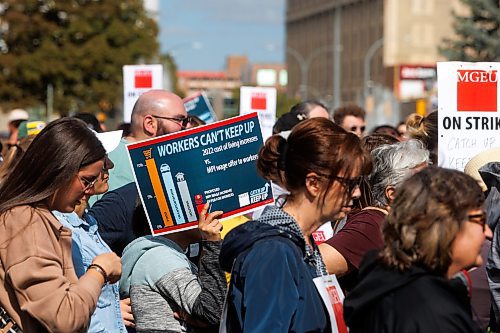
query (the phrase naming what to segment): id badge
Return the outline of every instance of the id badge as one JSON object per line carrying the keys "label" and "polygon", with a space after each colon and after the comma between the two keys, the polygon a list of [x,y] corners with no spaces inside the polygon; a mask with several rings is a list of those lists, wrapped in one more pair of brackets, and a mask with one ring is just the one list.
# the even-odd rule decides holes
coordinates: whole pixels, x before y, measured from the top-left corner
{"label": "id badge", "polygon": [[332,332],[337,333],[349,333],[343,317],[343,302],[345,297],[341,289],[336,276],[333,274],[331,275],[322,276],[312,279],[328,311],[332,328]]}

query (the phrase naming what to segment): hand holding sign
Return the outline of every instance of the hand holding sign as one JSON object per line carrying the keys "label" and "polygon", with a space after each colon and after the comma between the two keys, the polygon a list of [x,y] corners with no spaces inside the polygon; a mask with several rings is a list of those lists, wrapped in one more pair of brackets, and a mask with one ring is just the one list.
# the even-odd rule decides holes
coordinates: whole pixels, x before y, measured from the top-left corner
{"label": "hand holding sign", "polygon": [[207,215],[210,205],[210,203],[206,203],[201,212],[200,215],[198,227],[203,240],[213,241],[217,241],[221,240],[222,225],[217,217],[222,216],[223,212],[221,211],[216,211],[212,212]]}
{"label": "hand holding sign", "polygon": [[[270,184],[257,173],[256,164],[259,149],[263,144],[257,113],[236,117],[199,127],[127,145],[139,192],[153,234],[157,235],[191,229],[198,227],[199,217],[206,202],[210,202],[215,208],[224,212],[221,216],[217,215],[221,220],[248,212],[273,202],[273,198]],[[207,224],[214,222],[215,216]]]}

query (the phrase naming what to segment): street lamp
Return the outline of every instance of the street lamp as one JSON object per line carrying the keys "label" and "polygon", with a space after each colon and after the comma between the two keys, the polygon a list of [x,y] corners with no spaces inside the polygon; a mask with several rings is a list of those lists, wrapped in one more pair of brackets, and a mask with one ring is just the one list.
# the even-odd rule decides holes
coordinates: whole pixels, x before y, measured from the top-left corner
{"label": "street lamp", "polygon": [[308,94],[308,74],[310,65],[313,59],[323,52],[333,52],[333,45],[327,45],[316,49],[311,52],[307,58],[304,58],[299,52],[292,48],[287,46],[286,51],[289,54],[294,57],[298,64],[300,68],[301,75],[301,79],[300,88],[299,88],[302,100],[307,100]]}
{"label": "street lamp", "polygon": [[372,82],[370,78],[371,74],[371,62],[373,57],[378,50],[382,47],[384,42],[383,38],[380,38],[373,43],[368,49],[365,55],[364,60],[364,69],[363,94],[365,107],[367,112],[367,120],[369,124],[372,120],[375,124],[384,121],[381,112],[382,110],[375,107],[375,99],[371,96],[373,93],[371,90]]}
{"label": "street lamp", "polygon": [[383,38],[379,38],[381,39],[376,40],[368,49],[364,59],[364,94],[365,102],[370,93],[369,89],[371,85],[371,79],[370,81],[371,71],[371,61],[376,51],[383,46],[384,41]]}

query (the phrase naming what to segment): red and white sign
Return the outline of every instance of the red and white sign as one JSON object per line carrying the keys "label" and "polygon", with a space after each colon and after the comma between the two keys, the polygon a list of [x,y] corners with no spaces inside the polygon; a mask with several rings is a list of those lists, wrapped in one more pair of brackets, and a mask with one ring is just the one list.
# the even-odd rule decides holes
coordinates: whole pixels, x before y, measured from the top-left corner
{"label": "red and white sign", "polygon": [[457,70],[457,110],[460,111],[497,112],[497,83],[498,81],[497,70]]}
{"label": "red and white sign", "polygon": [[438,121],[439,138],[438,143],[439,150],[438,159],[439,165],[445,167],[463,171],[465,166],[472,157],[485,150],[495,147],[500,147],[500,118],[498,102],[498,75],[500,68],[500,63],[439,62],[438,67],[438,104],[439,108]]}
{"label": "red and white sign", "polygon": [[254,110],[261,110],[265,111],[267,108],[267,95],[261,92],[251,93],[251,108]]}
{"label": "red and white sign", "polygon": [[436,79],[436,66],[416,65],[401,65],[400,67],[398,91],[400,99],[404,101],[407,100],[413,100],[425,97],[432,88]]}
{"label": "red and white sign", "polygon": [[330,223],[326,223],[319,227],[316,231],[312,233],[313,239],[317,245],[318,245],[324,242],[329,239],[334,235],[334,231],[332,225],[332,223],[328,222]]}
{"label": "red and white sign", "polygon": [[405,65],[401,65],[400,70],[400,80],[434,80],[436,77],[436,66],[427,66]]}
{"label": "red and white sign", "polygon": [[140,95],[145,92],[152,89],[163,89],[163,65],[127,65],[123,67],[124,100],[124,122],[130,122],[131,115],[134,104]]}
{"label": "red and white sign", "polygon": [[254,112],[258,113],[263,139],[265,141],[268,137],[272,135],[272,129],[276,120],[276,101],[277,95],[276,88],[272,87],[248,87],[242,86],[240,89],[240,116]]}
{"label": "red and white sign", "polygon": [[153,85],[153,74],[152,70],[135,70],[134,73],[134,86],[136,89],[140,88],[144,88],[151,89]]}

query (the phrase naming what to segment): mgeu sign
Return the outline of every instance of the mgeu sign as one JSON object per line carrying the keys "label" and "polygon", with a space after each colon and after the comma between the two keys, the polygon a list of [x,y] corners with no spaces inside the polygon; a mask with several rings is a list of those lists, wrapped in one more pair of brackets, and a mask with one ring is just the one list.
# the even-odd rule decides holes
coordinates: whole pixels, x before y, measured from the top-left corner
{"label": "mgeu sign", "polygon": [[439,139],[438,143],[439,151],[439,157],[438,164],[445,167],[462,170],[470,159],[479,153],[490,148],[500,146],[500,117],[498,113],[498,74],[500,63],[476,63],[454,62],[440,62],[438,66],[438,106],[439,110],[438,121]]}

